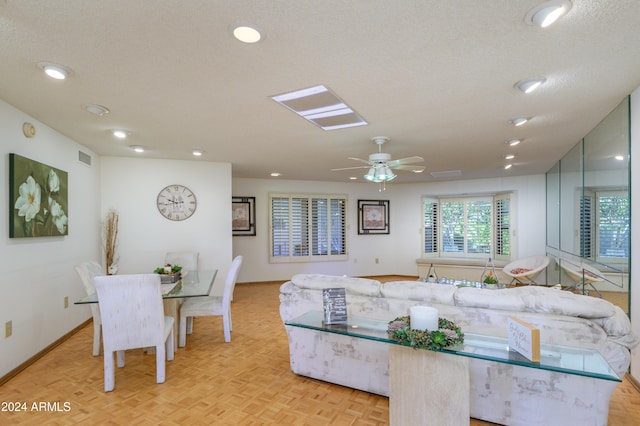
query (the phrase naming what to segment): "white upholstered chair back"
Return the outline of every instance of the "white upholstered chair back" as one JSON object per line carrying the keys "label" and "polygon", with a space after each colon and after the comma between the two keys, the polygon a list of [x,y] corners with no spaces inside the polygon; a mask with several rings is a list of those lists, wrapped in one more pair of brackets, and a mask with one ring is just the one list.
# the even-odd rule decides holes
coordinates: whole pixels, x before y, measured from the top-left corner
{"label": "white upholstered chair back", "polygon": [[[96,293],[94,282],[94,278],[97,276],[105,275],[105,270],[97,261],[86,261],[75,266],[75,269],[79,276],[85,289],[87,296]],[[98,304],[92,303],[89,305],[92,313],[94,330],[93,351],[92,350],[93,356],[98,356],[100,353],[101,341],[101,318]]]}
{"label": "white upholstered chair back", "polygon": [[[165,353],[169,360],[173,359],[174,350],[173,339],[173,318],[164,315],[161,290],[161,280],[159,274],[137,274],[127,275],[97,276],[94,280],[97,293],[102,320],[105,373],[105,391],[113,390],[114,382],[113,353],[136,348],[156,347],[156,369],[157,383],[163,383],[165,379]],[[118,355],[118,367],[124,366],[124,358],[123,353]]]}
{"label": "white upholstered chair back", "polygon": [[167,252],[165,256],[165,264],[178,265],[182,267],[186,271],[198,271],[199,252],[177,251],[175,252]]}

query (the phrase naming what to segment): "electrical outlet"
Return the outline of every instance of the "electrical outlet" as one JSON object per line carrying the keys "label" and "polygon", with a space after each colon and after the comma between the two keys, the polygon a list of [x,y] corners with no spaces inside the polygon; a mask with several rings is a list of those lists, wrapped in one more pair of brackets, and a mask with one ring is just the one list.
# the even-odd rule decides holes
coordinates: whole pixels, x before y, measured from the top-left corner
{"label": "electrical outlet", "polygon": [[353,261],[353,263],[357,263],[357,258],[354,258]]}
{"label": "electrical outlet", "polygon": [[7,321],[5,324],[5,338],[9,338],[12,334],[12,321]]}
{"label": "electrical outlet", "polygon": [[379,264],[379,258],[375,258],[375,264]]}
{"label": "electrical outlet", "polygon": [[70,297],[66,296],[64,298],[64,307],[66,310],[69,306],[69,298]]}

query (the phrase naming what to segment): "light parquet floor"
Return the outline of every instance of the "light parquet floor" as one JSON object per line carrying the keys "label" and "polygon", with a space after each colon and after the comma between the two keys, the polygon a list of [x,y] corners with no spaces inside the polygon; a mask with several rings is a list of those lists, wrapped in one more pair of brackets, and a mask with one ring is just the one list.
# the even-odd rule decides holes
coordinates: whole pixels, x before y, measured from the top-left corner
{"label": "light parquet floor", "polygon": [[[197,318],[194,323],[194,334],[188,337],[187,346],[178,350],[175,360],[167,363],[166,383],[155,384],[155,358],[140,351],[127,351],[125,368],[116,370],[115,391],[108,393],[103,392],[103,357],[91,357],[92,325],[87,326],[0,387],[0,402],[26,403],[26,412],[0,412],[0,425],[67,425],[71,424],[112,425],[306,425],[387,425],[389,416],[387,398],[294,375],[289,368],[287,337],[279,316],[279,282],[237,285],[232,308],[234,329],[231,343],[224,343],[220,317]],[[640,425],[640,395],[626,379],[614,393],[609,419],[609,425],[623,426]],[[470,425],[487,425],[491,424],[471,419]],[[427,419],[426,424],[438,424]]]}

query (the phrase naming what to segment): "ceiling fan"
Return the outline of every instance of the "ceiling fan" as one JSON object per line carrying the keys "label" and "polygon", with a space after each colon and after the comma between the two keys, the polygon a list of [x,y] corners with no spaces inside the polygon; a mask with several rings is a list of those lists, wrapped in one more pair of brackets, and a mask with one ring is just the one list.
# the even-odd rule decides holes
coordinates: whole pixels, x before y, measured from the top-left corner
{"label": "ceiling fan", "polygon": [[393,160],[390,154],[382,152],[382,145],[390,140],[385,136],[377,136],[370,139],[378,145],[378,152],[370,155],[368,160],[357,158],[349,157],[350,160],[354,160],[366,164],[362,166],[349,167],[332,169],[332,171],[359,169],[370,169],[363,177],[371,182],[382,183],[391,180],[398,176],[392,170],[408,170],[417,173],[424,171],[425,167],[421,166],[410,165],[408,164],[424,161],[422,157],[416,156]]}

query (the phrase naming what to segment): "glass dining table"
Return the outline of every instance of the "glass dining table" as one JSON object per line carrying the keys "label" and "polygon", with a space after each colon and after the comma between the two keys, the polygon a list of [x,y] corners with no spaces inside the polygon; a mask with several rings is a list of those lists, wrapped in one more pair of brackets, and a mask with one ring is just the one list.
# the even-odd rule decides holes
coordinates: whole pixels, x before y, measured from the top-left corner
{"label": "glass dining table", "polygon": [[[217,274],[217,270],[201,270],[197,271],[187,271],[183,274],[181,279],[168,291],[163,293],[163,299],[179,299],[191,297],[197,297],[208,296],[210,293]],[[97,293],[93,293],[73,303],[76,304],[82,304],[99,303]]]}
{"label": "glass dining table", "polygon": [[[209,296],[217,274],[217,269],[215,270],[209,270],[187,271],[182,273],[182,277],[176,284],[162,284],[163,288],[163,298],[165,314],[174,318],[174,347],[177,352],[179,315],[179,309],[184,298]],[[95,303],[99,303],[97,294],[93,293],[73,303],[80,305]]]}

